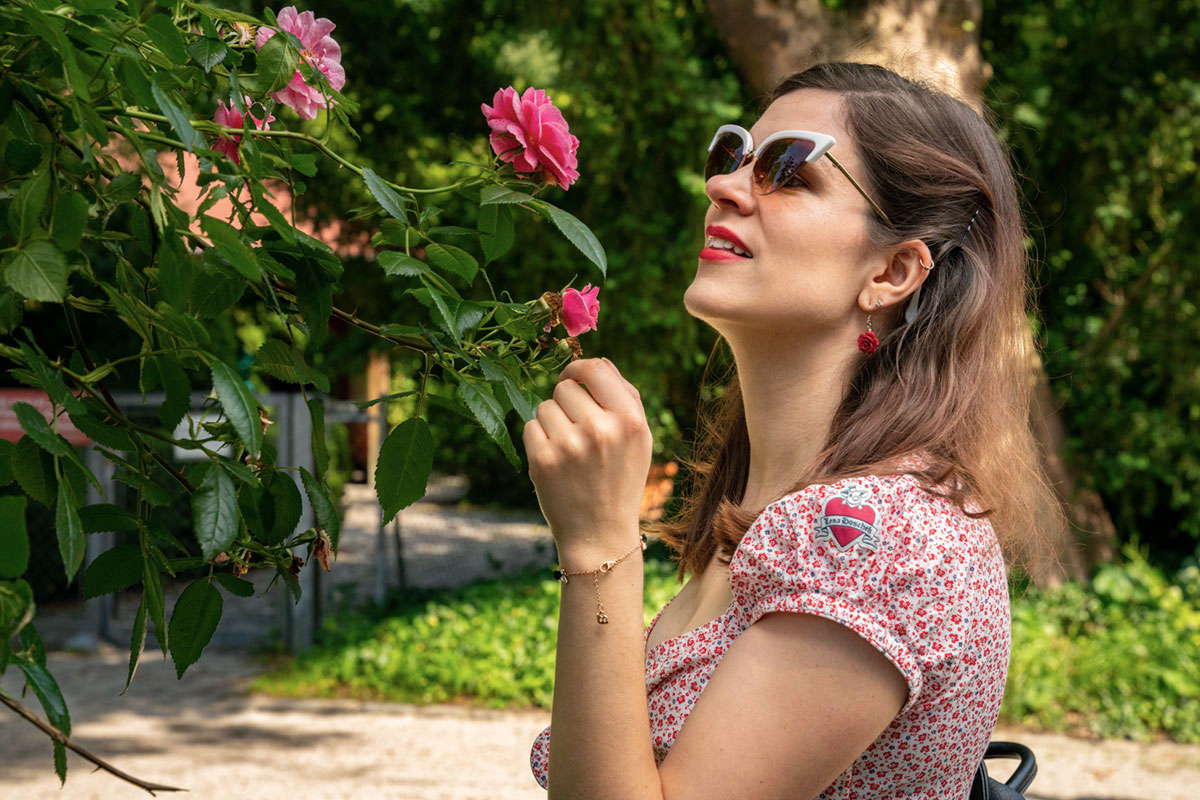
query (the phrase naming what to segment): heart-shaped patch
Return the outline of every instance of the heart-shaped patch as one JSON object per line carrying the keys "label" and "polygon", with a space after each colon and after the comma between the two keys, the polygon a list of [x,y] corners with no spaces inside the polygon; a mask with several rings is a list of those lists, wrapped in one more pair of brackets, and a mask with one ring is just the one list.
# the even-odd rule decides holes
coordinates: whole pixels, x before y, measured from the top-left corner
{"label": "heart-shaped patch", "polygon": [[878,551],[881,528],[878,511],[871,501],[871,493],[862,486],[852,485],[842,489],[824,501],[820,515],[817,520],[815,540],[820,541],[825,540],[844,552],[856,544],[870,551]]}

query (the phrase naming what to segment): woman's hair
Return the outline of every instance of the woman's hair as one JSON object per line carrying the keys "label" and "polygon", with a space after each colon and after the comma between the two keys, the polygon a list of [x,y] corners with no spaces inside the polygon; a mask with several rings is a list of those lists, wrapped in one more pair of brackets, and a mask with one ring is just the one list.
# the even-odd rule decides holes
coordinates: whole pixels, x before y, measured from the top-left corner
{"label": "woman's hair", "polygon": [[[1029,323],[1026,236],[1009,156],[990,125],[965,103],[873,64],[824,63],[783,79],[768,98],[772,101],[798,89],[822,89],[842,96],[848,129],[858,147],[862,174],[857,176],[894,224],[890,229],[872,214],[871,238],[882,247],[915,238],[926,242],[936,265],[922,286],[918,315],[908,324],[900,312],[890,330],[880,331],[878,351],[859,362],[810,474],[796,475],[793,491],[858,475],[911,474],[925,490],[948,499],[972,517],[989,517],[1009,562],[1018,561],[1026,543],[1063,518],[1061,508],[1045,477],[1029,417],[1034,381],[1034,345]],[[711,412],[699,411],[700,431],[693,458],[680,458],[692,479],[677,513],[650,526],[679,557],[679,576],[702,573],[715,552],[725,565],[762,509],[741,510],[748,475],[750,448],[740,382],[734,366]],[[926,462],[924,469],[899,469],[895,460],[917,452]],[[708,364],[724,340],[719,337]]]}

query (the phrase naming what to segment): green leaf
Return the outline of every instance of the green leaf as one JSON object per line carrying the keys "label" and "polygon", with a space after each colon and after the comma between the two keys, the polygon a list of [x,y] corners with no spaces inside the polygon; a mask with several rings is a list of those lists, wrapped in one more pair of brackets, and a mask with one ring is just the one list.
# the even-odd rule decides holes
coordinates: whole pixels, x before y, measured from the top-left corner
{"label": "green leaf", "polygon": [[155,104],[150,88],[150,83],[138,62],[130,58],[121,58],[120,73],[122,82],[138,105],[144,108],[152,108]]}
{"label": "green leaf", "polygon": [[431,271],[425,262],[398,251],[384,251],[377,254],[377,261],[384,270],[385,274],[390,276],[397,275],[408,277],[413,277],[423,274],[427,274]]}
{"label": "green leaf", "polygon": [[82,563],[86,549],[86,543],[78,511],[77,503],[68,481],[59,481],[55,514],[55,521],[59,551],[61,555],[68,584],[72,581]]}
{"label": "green leaf", "polygon": [[25,580],[19,579],[11,582],[0,580],[0,644],[7,644],[8,639],[22,631],[31,621],[36,611],[33,590]]}
{"label": "green leaf", "polygon": [[374,478],[375,487],[383,512],[384,525],[390,522],[400,510],[407,507],[424,496],[432,466],[433,442],[428,425],[424,419],[415,417],[402,422],[390,433],[380,450]]}
{"label": "green leaf", "polygon": [[187,52],[195,62],[201,66],[206,73],[211,72],[213,68],[222,62],[228,53],[228,49],[224,43],[216,39],[204,37],[187,47]]}
{"label": "green leaf", "polygon": [[281,89],[289,83],[296,71],[300,54],[288,36],[276,32],[266,43],[258,53],[257,60],[257,74],[261,83],[261,91],[267,93]]}
{"label": "green leaf", "polygon": [[84,411],[84,405],[67,387],[59,371],[53,367],[46,357],[32,346],[24,342],[18,342],[19,346],[31,372],[36,376],[42,388],[54,403],[65,408],[70,412],[78,413]]}
{"label": "green leaf", "polygon": [[506,204],[521,203],[534,200],[534,196],[513,190],[507,187],[498,185],[484,186],[480,194],[480,206],[499,204]]}
{"label": "green leaf", "polygon": [[400,196],[389,186],[371,169],[363,167],[363,178],[369,190],[385,211],[393,217],[402,220],[407,220],[403,207],[403,202]]}
{"label": "green leaf", "polygon": [[480,240],[486,263],[490,263],[504,256],[512,247],[514,240],[514,224],[511,209],[507,206],[494,204],[481,206],[478,222],[478,228],[483,235]]}
{"label": "green leaf", "polygon": [[89,414],[68,412],[71,421],[79,430],[95,442],[110,449],[128,452],[136,450],[126,431],[119,427],[102,422]]}
{"label": "green leaf", "polygon": [[19,660],[18,665],[41,704],[50,723],[66,736],[70,735],[71,725],[67,706],[57,683],[51,674],[42,666],[34,662]]}
{"label": "green leaf", "polygon": [[289,161],[293,168],[306,177],[315,177],[317,171],[316,156],[310,153],[294,153],[289,156]]}
{"label": "green leaf", "polygon": [[148,364],[152,363],[165,394],[164,402],[158,409],[158,416],[164,427],[173,431],[183,419],[191,407],[191,383],[185,371],[173,357],[163,355],[146,360]]}
{"label": "green leaf", "polygon": [[261,478],[265,489],[260,510],[266,534],[266,543],[273,545],[282,543],[296,531],[302,514],[302,499],[295,481],[289,474],[273,471]]}
{"label": "green leaf", "polygon": [[49,241],[42,240],[29,243],[23,249],[13,252],[0,267],[4,272],[5,282],[23,297],[44,302],[62,302],[67,292],[67,281],[70,270],[62,253]]}
{"label": "green leaf", "polygon": [[146,606],[147,612],[155,627],[156,637],[164,656],[168,654],[169,634],[165,613],[165,605],[159,569],[152,559],[146,559],[143,577],[143,602]]}
{"label": "green leaf", "polygon": [[329,392],[328,379],[318,371],[304,363],[302,354],[295,347],[277,339],[270,339],[265,342],[255,355],[255,366],[280,380],[298,384],[313,383],[320,391]]}
{"label": "green leaf", "polygon": [[465,380],[458,383],[458,393],[460,397],[491,438],[495,441],[511,464],[516,468],[520,469],[520,459],[514,449],[503,420],[504,409],[485,386]]}
{"label": "green leaf", "polygon": [[607,262],[604,250],[600,243],[590,229],[574,216],[567,212],[543,201],[539,205],[539,211],[550,219],[569,241],[573,244],[591,261],[599,267],[602,274],[606,277]]}
{"label": "green leaf", "polygon": [[502,383],[509,400],[514,410],[516,410],[522,422],[527,422],[536,416],[536,405],[539,401],[518,386],[514,379],[507,374],[503,374]]}
{"label": "green leaf", "polygon": [[43,153],[41,146],[34,142],[18,138],[11,139],[5,149],[5,160],[9,167],[17,174],[26,174],[38,166],[42,159]]}
{"label": "green leaf", "polygon": [[6,486],[11,483],[14,478],[12,467],[12,457],[16,444],[6,439],[0,439],[0,486]]}
{"label": "green leaf", "polygon": [[257,458],[261,448],[262,426],[258,412],[258,404],[240,376],[230,367],[222,361],[213,361],[211,369],[214,390],[226,416],[233,426],[251,457]]}
{"label": "green leaf", "polygon": [[203,145],[203,141],[192,126],[188,115],[176,102],[166,90],[165,91],[156,79],[151,84],[151,92],[156,103],[168,120],[187,150],[191,152],[197,145]]}
{"label": "green leaf", "polygon": [[60,196],[55,205],[52,222],[52,235],[55,245],[62,251],[71,251],[79,246],[88,218],[88,204],[86,199],[81,193],[72,191]]}
{"label": "green leaf", "polygon": [[0,288],[0,333],[10,334],[20,326],[24,314],[24,299],[9,288]]}
{"label": "green leaf", "polygon": [[108,532],[136,532],[139,528],[139,523],[136,516],[124,508],[110,503],[100,503],[86,506],[79,510],[81,524],[84,534]]}
{"label": "green leaf", "polygon": [[195,535],[201,547],[202,557],[206,563],[229,547],[237,536],[239,515],[236,491],[231,478],[225,470],[213,468],[207,470],[203,481],[192,499],[193,518]]}
{"label": "green leaf", "polygon": [[262,280],[262,271],[254,252],[244,241],[239,231],[223,221],[205,214],[201,222],[202,230],[208,235],[219,252],[241,275],[252,281]]}
{"label": "green leaf", "polygon": [[50,454],[58,456],[66,456],[71,450],[71,445],[60,435],[55,432],[41,413],[30,404],[22,402],[12,404],[12,409],[25,433]]}
{"label": "green leaf", "polygon": [[224,260],[211,249],[205,252],[205,267],[193,277],[190,297],[191,309],[200,319],[210,319],[221,315],[243,295],[247,285],[243,279],[228,272],[217,265]]}
{"label": "green leaf", "polygon": [[176,668],[177,677],[181,679],[187,668],[198,660],[202,651],[209,643],[217,628],[223,609],[223,599],[219,591],[204,577],[189,585],[180,596],[174,608],[170,621],[171,639],[169,649]]}
{"label": "green leaf", "polygon": [[228,591],[236,596],[246,598],[253,597],[255,590],[254,584],[248,581],[233,576],[226,573],[215,573],[215,577],[220,584]]}
{"label": "green leaf", "polygon": [[318,524],[330,538],[332,549],[336,552],[340,536],[340,518],[324,484],[316,479],[304,468],[300,467],[301,478]]}
{"label": "green leaf", "polygon": [[53,457],[47,453],[28,435],[18,441],[12,453],[11,468],[19,486],[29,496],[47,508],[52,508],[57,492],[57,481],[55,477]]}
{"label": "green leaf", "polygon": [[39,227],[41,215],[47,203],[51,186],[51,170],[44,170],[22,182],[8,208],[9,233],[19,241],[25,241],[34,230]]}
{"label": "green leaf", "polygon": [[60,742],[55,739],[52,743],[54,767],[56,775],[60,778],[60,787],[65,784],[67,770],[66,747]]}
{"label": "green leaf", "polygon": [[147,624],[147,607],[145,595],[143,592],[135,617],[130,644],[130,654],[126,684],[121,693],[123,695],[130,685],[136,671],[145,644]]}
{"label": "green leaf", "polygon": [[99,555],[88,565],[82,581],[83,596],[85,601],[95,597],[123,590],[141,581],[144,569],[144,559],[140,546],[129,544],[119,544]]}
{"label": "green leaf", "polygon": [[478,269],[478,264],[474,257],[462,249],[453,246],[436,243],[431,243],[426,248],[426,254],[429,260],[438,268],[461,277],[469,286],[473,281]]}
{"label": "green leaf", "polygon": [[318,398],[309,398],[307,404],[311,420],[311,442],[314,461],[314,467],[317,477],[323,479],[328,468],[329,456],[326,441],[324,407],[323,402]]}
{"label": "green leaf", "polygon": [[34,625],[31,623],[24,626],[19,633],[19,637],[22,647],[31,651],[31,657],[39,666],[46,667],[46,651],[44,642]]}
{"label": "green leaf", "polygon": [[184,65],[188,58],[182,34],[173,22],[169,14],[165,13],[158,13],[150,16],[144,24],[144,29],[152,42],[173,62],[178,65]]}
{"label": "green leaf", "polygon": [[24,574],[28,566],[30,552],[29,541],[25,518],[27,499],[23,496],[2,496],[0,500],[0,579],[11,579],[19,577]]}

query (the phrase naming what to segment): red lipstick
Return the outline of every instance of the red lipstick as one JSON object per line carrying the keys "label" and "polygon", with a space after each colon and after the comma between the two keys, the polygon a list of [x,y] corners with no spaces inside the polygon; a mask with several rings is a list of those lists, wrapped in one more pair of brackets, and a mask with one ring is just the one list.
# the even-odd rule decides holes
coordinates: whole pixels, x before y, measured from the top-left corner
{"label": "red lipstick", "polygon": [[734,251],[722,248],[706,247],[699,254],[699,259],[713,261],[723,261],[752,258],[749,249],[736,234],[727,228],[720,226],[708,226],[705,232],[707,237],[713,237],[725,240],[742,250],[746,251],[747,255],[738,255]]}

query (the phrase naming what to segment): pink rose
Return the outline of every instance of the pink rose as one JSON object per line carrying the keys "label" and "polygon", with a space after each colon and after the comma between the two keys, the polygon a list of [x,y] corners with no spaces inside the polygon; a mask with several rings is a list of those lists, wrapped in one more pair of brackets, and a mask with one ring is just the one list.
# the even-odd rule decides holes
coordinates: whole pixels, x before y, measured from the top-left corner
{"label": "pink rose", "polygon": [[[341,54],[340,46],[328,35],[337,26],[326,18],[316,18],[311,10],[299,13],[294,5],[282,9],[276,17],[281,29],[297,36],[304,47],[300,57],[324,76],[332,89],[340,91],[345,84],[345,72],[340,62]],[[288,85],[270,95],[276,101],[291,108],[303,119],[315,119],[318,110],[328,107],[326,99],[319,88],[310,86],[304,81],[301,72],[297,69]],[[260,50],[277,31],[264,26],[259,28],[255,41],[256,50]]]}
{"label": "pink rose", "polygon": [[580,141],[570,134],[560,111],[556,108],[543,90],[527,88],[521,96],[511,87],[496,91],[492,106],[482,103],[481,108],[491,129],[490,142],[494,151],[501,160],[512,164],[518,174],[540,173],[548,183],[567,189],[578,177],[576,152]]}
{"label": "pink rose", "polygon": [[[242,129],[244,122],[244,116],[232,105],[228,106],[220,99],[214,117],[214,122],[225,127]],[[240,164],[238,145],[242,138],[241,134],[230,137],[220,135],[213,146],[213,150],[222,153],[236,164]],[[269,130],[269,123],[275,121],[275,116],[269,115],[265,120],[261,120],[249,114],[258,130]],[[253,101],[248,97],[243,97],[243,103],[249,112]]]}
{"label": "pink rose", "polygon": [[[566,289],[562,295],[562,304],[561,315],[569,337],[574,337],[588,330],[595,330],[597,325],[599,306],[598,295],[599,287],[594,287],[589,283],[582,292],[571,288]],[[549,331],[552,327],[548,324],[545,329]]]}

